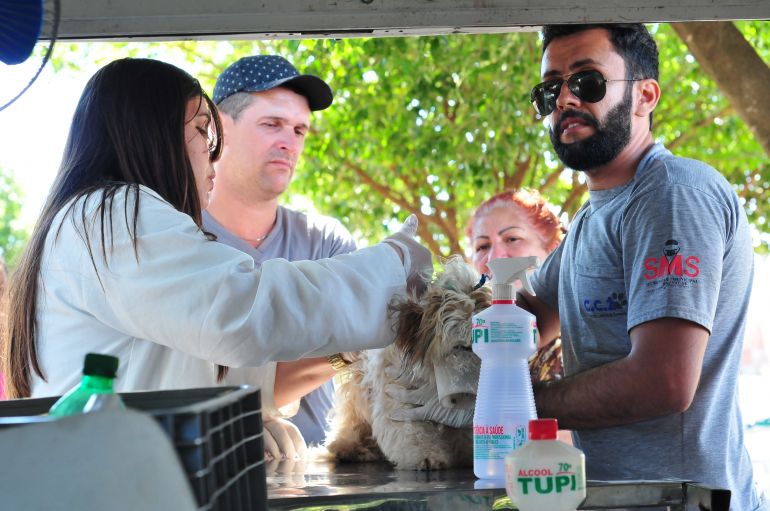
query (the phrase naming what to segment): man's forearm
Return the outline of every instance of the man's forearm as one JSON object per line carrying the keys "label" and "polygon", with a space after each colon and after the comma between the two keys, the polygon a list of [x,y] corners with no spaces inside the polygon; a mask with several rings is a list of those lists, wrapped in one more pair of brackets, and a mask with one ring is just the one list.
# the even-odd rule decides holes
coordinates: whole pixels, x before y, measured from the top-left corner
{"label": "man's forearm", "polygon": [[687,410],[693,401],[700,379],[701,369],[709,332],[700,325],[678,318],[662,318],[638,325],[630,331],[631,350],[628,355],[620,359],[553,383],[537,385],[535,391],[536,404],[539,417],[553,417],[558,419],[561,427],[568,429],[584,429],[616,426],[650,419]]}
{"label": "man's forearm", "polygon": [[655,383],[640,372],[625,358],[558,381],[536,384],[534,390],[538,416],[544,418],[557,418],[561,429],[584,429],[609,427],[632,423],[678,412],[670,403],[664,394],[666,389],[656,388]]}

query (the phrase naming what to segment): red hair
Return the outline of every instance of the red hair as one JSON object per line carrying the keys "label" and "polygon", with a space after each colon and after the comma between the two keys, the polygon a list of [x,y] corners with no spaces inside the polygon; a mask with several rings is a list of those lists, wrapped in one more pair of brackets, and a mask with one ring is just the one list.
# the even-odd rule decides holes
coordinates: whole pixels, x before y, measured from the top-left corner
{"label": "red hair", "polygon": [[467,236],[472,240],[473,236],[473,227],[475,223],[487,215],[493,210],[499,208],[511,208],[515,209],[528,220],[542,242],[543,248],[549,253],[556,248],[561,241],[566,231],[555,214],[548,208],[548,204],[536,190],[520,189],[518,190],[508,190],[497,194],[480,204],[472,216],[466,229]]}

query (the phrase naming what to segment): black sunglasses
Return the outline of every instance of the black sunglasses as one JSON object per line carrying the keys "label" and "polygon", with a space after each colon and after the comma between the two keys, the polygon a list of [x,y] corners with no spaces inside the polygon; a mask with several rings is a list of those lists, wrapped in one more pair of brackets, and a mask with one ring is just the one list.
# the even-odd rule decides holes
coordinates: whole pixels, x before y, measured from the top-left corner
{"label": "black sunglasses", "polygon": [[[606,94],[606,83],[617,81],[636,81],[640,79],[606,79],[598,70],[585,70],[566,76],[566,82],[569,90],[582,101],[594,103],[602,100]],[[562,85],[565,81],[565,76],[564,78],[545,81],[536,85],[531,92],[530,99],[537,113],[543,117],[549,114],[556,108],[556,101],[561,91]]]}

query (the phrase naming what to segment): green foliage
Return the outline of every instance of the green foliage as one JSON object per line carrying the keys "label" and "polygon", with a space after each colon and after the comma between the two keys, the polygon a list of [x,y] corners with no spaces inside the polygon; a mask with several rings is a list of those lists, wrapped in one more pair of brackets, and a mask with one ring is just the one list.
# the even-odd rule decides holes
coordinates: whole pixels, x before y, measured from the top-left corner
{"label": "green foliage", "polygon": [[546,187],[551,199],[560,204],[566,200],[573,184],[568,171],[564,181],[559,177],[563,170],[552,158],[546,132],[528,102],[529,89],[539,78],[539,61],[527,57],[539,53],[536,34],[495,35],[328,41],[316,41],[305,45],[307,54],[324,55],[305,69],[325,77],[335,88],[335,105],[316,119],[314,136],[310,137],[294,189],[309,195],[320,208],[344,219],[349,226],[361,226],[359,233],[374,242],[385,234],[389,220],[415,213],[421,218],[421,236],[435,252],[445,255],[464,251],[464,231],[469,215],[480,201],[503,189],[518,186]]}
{"label": "green foliage", "polygon": [[[437,254],[464,251],[463,233],[469,215],[480,201],[504,189],[517,186],[535,187],[570,216],[585,197],[577,175],[565,170],[553,155],[545,128],[535,116],[527,98],[531,86],[539,80],[539,41],[536,33],[516,34],[332,41],[313,41],[288,54],[300,63],[310,55],[323,55],[305,69],[326,78],[336,89],[335,105],[317,118],[294,189],[309,196],[320,209],[344,219],[350,226],[368,226],[357,233],[373,241],[382,236],[389,219],[415,212],[431,233],[421,232]],[[769,159],[711,80],[703,74],[685,46],[667,25],[651,25],[661,49],[661,86],[664,96],[656,112],[655,137],[678,154],[707,161],[725,175],[744,201],[750,221],[759,231],[768,232],[769,204],[760,198],[770,186]],[[755,23],[742,23],[742,27],[761,53],[768,54],[770,39]]]}
{"label": "green foliage", "polygon": [[[660,66],[662,98],[656,112],[655,136],[677,155],[702,160],[719,170],[734,187],[743,202],[751,224],[765,235],[759,250],[766,253],[770,243],[770,203],[763,199],[770,190],[770,160],[744,123],[735,113],[714,82],[702,72],[684,44],[668,26],[661,24],[655,34],[660,50]],[[737,25],[762,58],[767,61],[770,54],[770,34],[766,29],[768,23],[754,22],[742,22]]]}
{"label": "green foliage", "polygon": [[[319,75],[332,85],[336,95],[332,107],[314,115],[312,131],[290,193],[305,195],[321,212],[340,218],[364,244],[379,241],[394,223],[415,212],[420,218],[420,236],[436,254],[466,252],[464,229],[476,204],[503,189],[524,186],[538,189],[569,217],[586,197],[581,175],[564,169],[553,153],[546,130],[528,102],[530,88],[539,81],[540,47],[537,33],[512,33],[508,34],[365,39],[219,42],[135,43],[87,45],[91,62],[108,56],[154,56],[176,63],[197,76],[209,92],[219,71],[242,56],[257,53],[282,53],[302,71]],[[744,201],[750,221],[763,238],[764,251],[770,244],[770,205],[761,199],[770,187],[769,159],[711,80],[701,71],[683,43],[667,25],[650,25],[660,46],[662,99],[655,113],[655,136],[677,154],[706,161],[724,174]],[[765,22],[741,22],[737,24],[765,61],[770,53],[770,33]]]}
{"label": "green foliage", "polygon": [[0,167],[0,254],[9,268],[14,267],[17,259],[21,253],[28,237],[28,233],[15,225],[21,210],[21,194],[18,186],[9,172]]}

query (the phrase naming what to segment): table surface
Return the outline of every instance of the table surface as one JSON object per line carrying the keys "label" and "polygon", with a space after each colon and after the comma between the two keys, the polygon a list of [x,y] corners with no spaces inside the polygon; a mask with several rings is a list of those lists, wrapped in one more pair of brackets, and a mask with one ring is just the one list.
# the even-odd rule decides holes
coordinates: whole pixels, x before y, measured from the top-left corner
{"label": "table surface", "polygon": [[[336,464],[329,462],[303,462],[281,461],[267,464],[268,508],[274,510],[313,508],[322,510],[339,509],[417,510],[446,509],[478,510],[501,509],[515,509],[505,495],[503,481],[487,481],[477,479],[469,468],[437,471],[395,470],[387,463],[362,463]],[[670,510],[698,509],[698,503],[707,511],[728,511],[725,502],[726,492],[680,481],[588,481],[587,497],[580,509],[608,509],[613,507],[668,506]]]}

